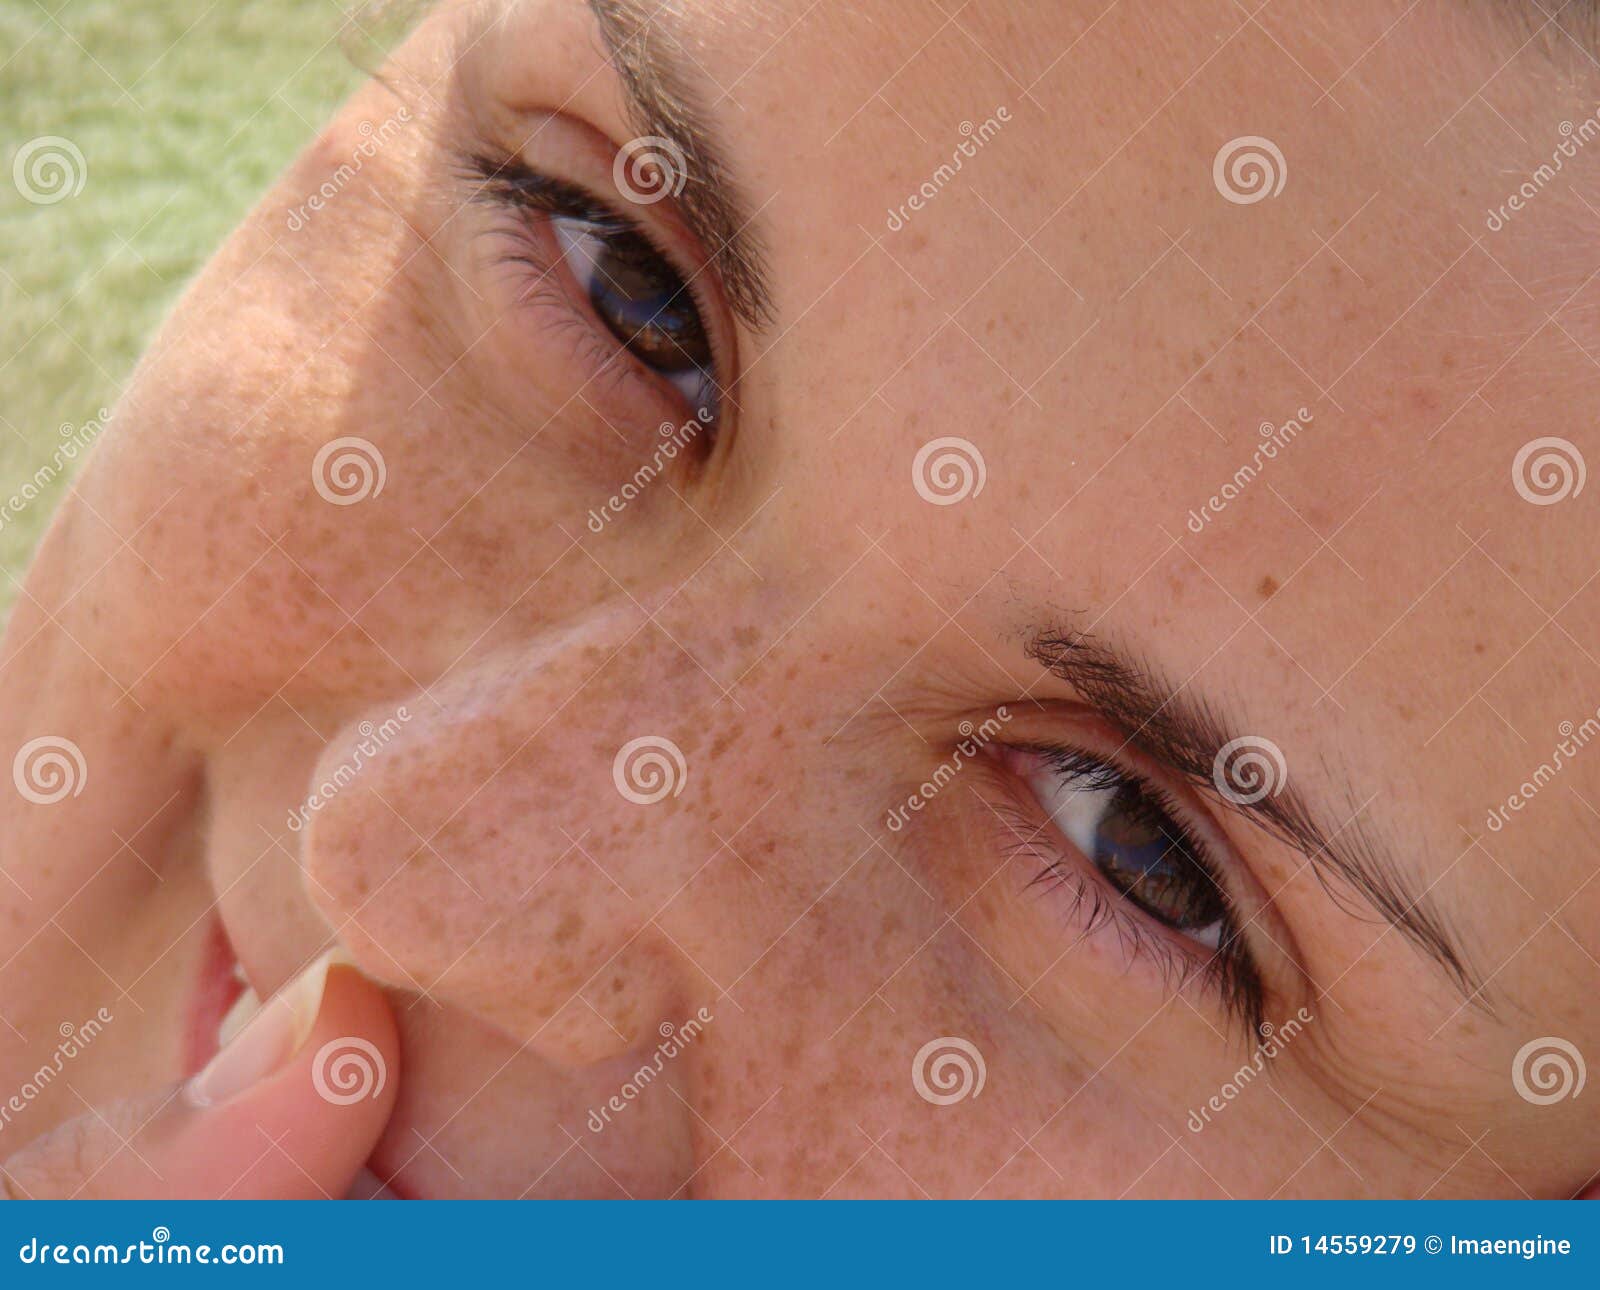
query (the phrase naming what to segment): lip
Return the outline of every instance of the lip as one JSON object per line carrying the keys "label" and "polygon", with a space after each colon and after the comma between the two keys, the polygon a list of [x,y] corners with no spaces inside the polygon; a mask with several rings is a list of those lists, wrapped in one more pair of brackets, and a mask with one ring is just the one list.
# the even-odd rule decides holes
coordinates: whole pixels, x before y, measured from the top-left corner
{"label": "lip", "polygon": [[237,969],[237,958],[220,917],[212,914],[198,976],[189,1003],[183,1041],[184,1077],[188,1078],[203,1068],[217,1052],[219,1031],[222,1021],[246,987]]}

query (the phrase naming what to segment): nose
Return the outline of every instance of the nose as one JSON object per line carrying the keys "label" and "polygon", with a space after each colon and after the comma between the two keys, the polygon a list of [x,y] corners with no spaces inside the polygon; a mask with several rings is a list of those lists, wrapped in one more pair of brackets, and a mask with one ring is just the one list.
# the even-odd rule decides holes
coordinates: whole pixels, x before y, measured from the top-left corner
{"label": "nose", "polygon": [[717,739],[714,682],[658,633],[642,631],[639,610],[609,605],[518,645],[515,658],[493,655],[392,707],[371,709],[329,743],[311,783],[333,790],[309,812],[300,831],[306,892],[365,969],[380,978],[488,1019],[555,1064],[586,1065],[623,1053],[716,992],[668,933],[660,918],[718,845],[706,824],[717,778],[708,749]]}

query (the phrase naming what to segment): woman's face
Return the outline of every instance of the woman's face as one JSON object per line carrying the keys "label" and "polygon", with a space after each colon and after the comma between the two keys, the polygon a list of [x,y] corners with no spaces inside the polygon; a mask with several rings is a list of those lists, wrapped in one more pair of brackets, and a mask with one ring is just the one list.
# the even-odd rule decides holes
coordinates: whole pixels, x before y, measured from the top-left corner
{"label": "woman's face", "polygon": [[[1600,408],[1600,138],[1586,33],[1507,5],[1057,6],[486,0],[437,6],[222,247],[160,332],[37,558],[11,623],[3,705],[8,752],[46,735],[81,753],[78,795],[15,794],[6,809],[7,1025],[39,1038],[103,1005],[116,1019],[72,1073],[84,1099],[183,1074],[212,1050],[231,958],[263,997],[334,939],[391,990],[405,1045],[398,1109],[371,1165],[405,1195],[1564,1195],[1600,1162],[1600,1122],[1571,1085],[1600,1047],[1600,747],[1599,497],[1579,486]],[[9,1088],[38,1056],[13,1043],[0,1066]],[[82,1110],[57,1086],[33,1124]]]}

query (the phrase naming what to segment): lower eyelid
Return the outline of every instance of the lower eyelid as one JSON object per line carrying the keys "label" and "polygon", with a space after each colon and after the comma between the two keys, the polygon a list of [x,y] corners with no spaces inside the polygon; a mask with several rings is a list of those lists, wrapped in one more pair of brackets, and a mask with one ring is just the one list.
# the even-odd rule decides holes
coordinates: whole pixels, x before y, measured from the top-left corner
{"label": "lower eyelid", "polygon": [[683,419],[671,407],[651,376],[640,369],[623,348],[603,333],[603,326],[585,312],[559,277],[560,267],[535,244],[530,229],[498,229],[489,234],[495,246],[487,267],[492,273],[503,274],[514,306],[538,332],[541,340],[551,340],[565,351],[565,360],[575,362],[593,374],[591,379],[602,383],[605,402],[631,400],[657,413],[649,418],[652,430],[661,422],[675,424]]}
{"label": "lower eyelid", "polygon": [[[1035,890],[1047,895],[1079,934],[1067,951],[1081,944],[1115,945],[1127,970],[1147,969],[1165,991],[1177,993],[1199,983],[1212,996],[1230,1004],[1228,988],[1219,974],[1228,970],[1221,958],[1185,934],[1167,927],[1127,902],[1070,843],[1056,836],[1055,826],[1019,778],[1015,787],[995,785],[996,800],[985,794],[992,816],[996,849],[1012,865],[1027,865],[1031,872],[1018,874],[1024,890]],[[1250,977],[1254,969],[1242,963],[1236,970]]]}

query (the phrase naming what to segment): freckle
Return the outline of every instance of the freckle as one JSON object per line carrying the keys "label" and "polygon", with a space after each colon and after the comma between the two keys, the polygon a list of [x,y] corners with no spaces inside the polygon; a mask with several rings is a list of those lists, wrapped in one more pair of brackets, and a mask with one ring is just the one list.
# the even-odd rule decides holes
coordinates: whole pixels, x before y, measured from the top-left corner
{"label": "freckle", "polygon": [[1279,590],[1280,584],[1270,575],[1264,575],[1257,586],[1258,593],[1264,600],[1269,599]]}
{"label": "freckle", "polygon": [[613,977],[611,981],[611,992],[614,994],[620,993],[624,987],[624,981],[619,977]]}
{"label": "freckle", "polygon": [[554,944],[563,945],[569,942],[582,931],[584,925],[582,917],[577,911],[573,910],[565,915],[557,926],[553,935]]}
{"label": "freckle", "polygon": [[1474,643],[1474,654],[1482,654],[1486,652],[1486,647],[1482,641]]}
{"label": "freckle", "polygon": [[744,626],[734,629],[733,637],[736,644],[743,648],[752,648],[759,644],[760,635],[756,628],[749,626]]}

